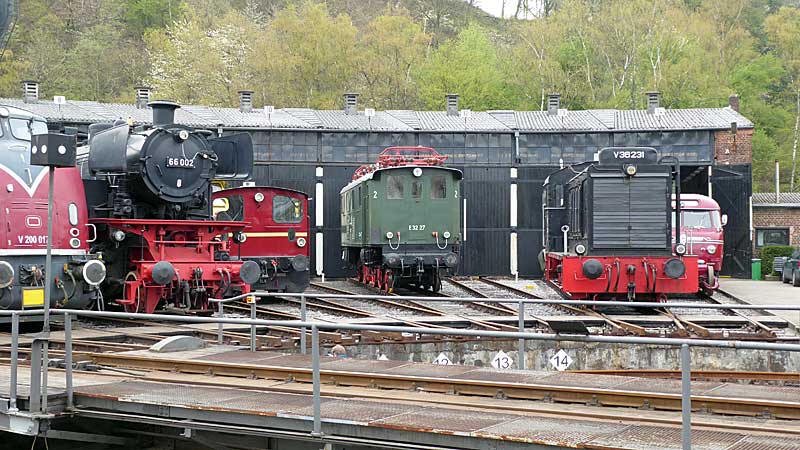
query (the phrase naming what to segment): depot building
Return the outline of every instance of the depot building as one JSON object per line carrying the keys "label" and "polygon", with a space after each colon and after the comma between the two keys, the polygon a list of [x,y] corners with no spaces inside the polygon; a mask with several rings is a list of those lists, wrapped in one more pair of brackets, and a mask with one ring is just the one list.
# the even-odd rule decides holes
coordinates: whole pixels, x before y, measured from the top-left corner
{"label": "depot building", "polygon": [[[697,109],[664,109],[658,92],[647,93],[647,110],[604,109],[572,111],[563,107],[557,94],[548,95],[546,111],[469,111],[459,108],[459,96],[451,93],[442,99],[443,111],[390,110],[378,112],[359,104],[357,94],[344,94],[341,110],[318,110],[303,108],[276,109],[266,105],[253,105],[252,91],[240,91],[238,109],[185,104],[177,113],[175,122],[224,134],[245,131],[251,132],[255,147],[254,182],[263,185],[273,185],[305,191],[312,197],[309,214],[312,226],[312,273],[334,277],[349,275],[341,263],[339,193],[360,165],[374,162],[381,150],[390,146],[430,146],[448,157],[446,165],[464,171],[462,216],[464,240],[459,272],[464,275],[497,275],[542,276],[536,256],[542,248],[542,184],[549,173],[567,164],[593,160],[599,148],[614,146],[647,146],[656,148],[662,156],[678,156],[682,165],[682,191],[714,196],[729,219],[725,231],[725,262],[722,274],[749,277],[752,254],[750,204],[753,123],[738,112],[738,96],[732,95],[727,106]],[[69,125],[86,131],[89,124],[130,118],[135,124],[148,124],[152,114],[146,105],[153,93],[147,87],[136,88],[136,104],[112,104],[41,96],[38,82],[24,82],[22,98],[0,98],[0,103],[25,109],[46,118],[53,130]]]}

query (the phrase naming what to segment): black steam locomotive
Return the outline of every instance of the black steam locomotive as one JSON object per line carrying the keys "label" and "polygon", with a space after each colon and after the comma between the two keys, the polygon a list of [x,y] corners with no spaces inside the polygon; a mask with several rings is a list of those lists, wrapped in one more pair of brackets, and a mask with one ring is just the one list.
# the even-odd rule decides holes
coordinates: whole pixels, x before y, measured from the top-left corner
{"label": "black steam locomotive", "polygon": [[108,278],[102,287],[104,295],[110,296],[129,311],[153,312],[158,305],[185,311],[209,308],[208,299],[233,292],[249,292],[249,285],[260,279],[261,271],[256,262],[239,260],[231,250],[228,236],[239,237],[248,223],[212,220],[212,179],[242,180],[249,176],[253,159],[252,141],[247,133],[214,138],[209,130],[197,130],[174,123],[175,110],[180,107],[173,102],[157,101],[149,104],[153,111],[153,125],[136,127],[124,121],[90,126],[88,145],[79,149],[78,160],[84,181],[91,223],[98,229],[92,252],[102,254],[108,268]]}

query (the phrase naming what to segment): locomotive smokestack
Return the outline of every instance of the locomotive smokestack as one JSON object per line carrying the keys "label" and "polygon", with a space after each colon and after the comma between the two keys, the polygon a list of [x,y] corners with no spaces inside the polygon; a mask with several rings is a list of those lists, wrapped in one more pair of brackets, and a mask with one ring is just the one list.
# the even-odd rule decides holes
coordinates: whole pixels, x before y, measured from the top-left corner
{"label": "locomotive smokestack", "polygon": [[449,93],[451,94],[446,94],[446,114],[449,116],[459,116],[459,95],[454,93]]}
{"label": "locomotive smokestack", "polygon": [[147,106],[151,107],[153,114],[153,127],[163,127],[175,124],[174,123],[175,110],[181,107],[176,103],[171,101],[161,100],[148,103]]}
{"label": "locomotive smokestack", "polygon": [[238,90],[239,98],[239,109],[241,112],[248,113],[252,111],[253,103],[252,101],[253,91],[249,90]]}
{"label": "locomotive smokestack", "polygon": [[557,115],[560,108],[560,94],[556,93],[552,93],[547,95],[547,107],[548,115]]}
{"label": "locomotive smokestack", "polygon": [[34,103],[38,102],[39,96],[39,82],[32,80],[25,80],[22,82],[23,92],[23,99],[24,103]]}
{"label": "locomotive smokestack", "polygon": [[150,101],[151,92],[151,88],[144,86],[138,86],[134,88],[136,93],[136,98],[135,102],[137,109],[145,109]]}

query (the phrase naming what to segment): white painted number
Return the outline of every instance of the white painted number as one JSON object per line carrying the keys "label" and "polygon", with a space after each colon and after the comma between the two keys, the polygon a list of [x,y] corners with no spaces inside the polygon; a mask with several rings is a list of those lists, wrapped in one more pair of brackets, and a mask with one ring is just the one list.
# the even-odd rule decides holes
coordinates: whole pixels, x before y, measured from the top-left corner
{"label": "white painted number", "polygon": [[567,369],[571,365],[573,361],[571,357],[562,349],[557,353],[551,357],[549,361],[554,368],[559,371],[563,371]]}
{"label": "white painted number", "polygon": [[454,198],[458,198],[459,194],[458,195],[458,190],[454,190]]}
{"label": "white painted number", "polygon": [[47,243],[47,235],[23,235],[21,236],[17,236],[18,244],[27,245],[35,245],[40,244],[42,245]]}
{"label": "white painted number", "polygon": [[512,358],[507,354],[501,350],[496,355],[491,362],[491,364],[495,369],[504,370],[511,368],[513,364]]}
{"label": "white painted number", "polygon": [[432,361],[433,364],[442,365],[454,365],[451,361],[444,353],[440,353],[437,357],[437,358]]}
{"label": "white painted number", "polygon": [[426,227],[426,225],[424,224],[413,224],[408,226],[408,230],[411,231],[424,231]]}
{"label": "white painted number", "polygon": [[373,191],[373,199],[377,199],[378,198],[378,194],[377,191]]}
{"label": "white painted number", "polygon": [[614,157],[624,159],[641,159],[645,158],[645,151],[619,151],[617,152],[613,152]]}

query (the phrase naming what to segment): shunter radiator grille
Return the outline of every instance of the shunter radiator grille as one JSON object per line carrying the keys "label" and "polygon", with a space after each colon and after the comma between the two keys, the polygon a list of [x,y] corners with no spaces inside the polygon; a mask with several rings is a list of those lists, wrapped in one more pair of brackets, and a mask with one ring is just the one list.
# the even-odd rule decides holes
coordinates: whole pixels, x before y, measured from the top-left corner
{"label": "shunter radiator grille", "polygon": [[598,178],[593,178],[593,213],[592,244],[594,249],[664,249],[668,248],[667,235],[667,197],[668,179],[664,177]]}

